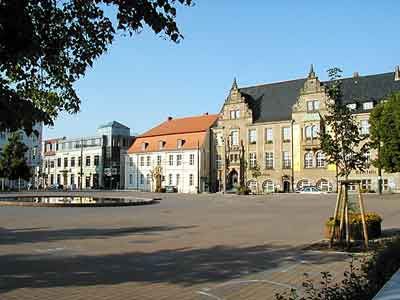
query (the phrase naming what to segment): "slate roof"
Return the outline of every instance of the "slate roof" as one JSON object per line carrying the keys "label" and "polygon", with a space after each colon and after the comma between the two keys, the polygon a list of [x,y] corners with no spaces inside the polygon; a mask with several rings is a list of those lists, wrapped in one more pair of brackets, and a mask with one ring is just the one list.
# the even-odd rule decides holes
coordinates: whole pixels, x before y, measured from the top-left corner
{"label": "slate roof", "polygon": [[[304,85],[306,78],[275,83],[242,88],[239,89],[249,105],[253,112],[253,119],[254,123],[265,122],[291,120],[292,107],[298,99],[301,89]],[[343,104],[356,103],[360,103],[372,101],[376,103],[381,99],[390,94],[396,91],[400,91],[400,81],[394,81],[394,72],[380,74],[347,78],[342,79]],[[362,112],[362,105],[357,105],[357,112]],[[328,81],[320,83],[328,86],[333,82]]]}
{"label": "slate roof", "polygon": [[130,129],[130,128],[116,121],[112,121],[110,122],[109,122],[99,126],[98,129],[109,127],[120,128]]}

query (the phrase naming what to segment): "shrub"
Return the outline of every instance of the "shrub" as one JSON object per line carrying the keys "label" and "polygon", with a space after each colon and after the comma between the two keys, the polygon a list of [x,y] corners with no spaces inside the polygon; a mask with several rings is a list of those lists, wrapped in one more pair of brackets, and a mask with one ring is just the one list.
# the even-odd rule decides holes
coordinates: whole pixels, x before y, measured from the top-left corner
{"label": "shrub", "polygon": [[237,193],[239,195],[249,195],[251,191],[247,187],[243,186],[242,186],[238,188]]}
{"label": "shrub", "polygon": [[[373,239],[379,237],[381,234],[381,226],[382,218],[376,213],[366,213],[365,217],[369,239]],[[360,213],[349,213],[350,233],[350,237],[355,240],[361,240],[363,237],[362,219]],[[327,228],[326,233],[326,237],[329,238],[332,230],[332,227],[334,223],[334,219],[331,217],[325,224]],[[339,220],[335,221],[337,226],[336,238],[338,238],[338,233]]]}
{"label": "shrub", "polygon": [[400,267],[400,237],[385,245],[366,261],[360,263],[361,267],[357,267],[354,259],[351,260],[349,270],[344,272],[344,278],[341,282],[335,283],[332,276],[329,272],[321,272],[321,278],[317,284],[306,276],[306,278],[302,285],[304,289],[304,293],[300,297],[297,291],[293,289],[288,293],[276,294],[274,299],[281,300],[350,300],[371,300]]}

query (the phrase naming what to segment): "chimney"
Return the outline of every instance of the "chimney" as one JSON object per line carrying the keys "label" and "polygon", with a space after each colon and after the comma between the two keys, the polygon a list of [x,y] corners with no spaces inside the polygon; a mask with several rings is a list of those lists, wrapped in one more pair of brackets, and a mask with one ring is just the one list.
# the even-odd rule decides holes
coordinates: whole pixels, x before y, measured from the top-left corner
{"label": "chimney", "polygon": [[395,69],[395,76],[394,80],[396,81],[400,81],[400,67],[397,65]]}
{"label": "chimney", "polygon": [[204,115],[207,116],[209,115],[208,112],[205,112]]}
{"label": "chimney", "polygon": [[359,78],[360,74],[359,76],[359,72],[354,72],[353,74],[353,78]]}
{"label": "chimney", "polygon": [[169,116],[167,120],[170,121],[174,118],[170,116]]}

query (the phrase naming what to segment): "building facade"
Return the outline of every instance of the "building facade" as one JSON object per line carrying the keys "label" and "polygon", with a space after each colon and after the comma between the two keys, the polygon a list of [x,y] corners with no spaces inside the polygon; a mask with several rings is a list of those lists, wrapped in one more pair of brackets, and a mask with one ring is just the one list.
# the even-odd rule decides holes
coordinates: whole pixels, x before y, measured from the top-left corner
{"label": "building facade", "polygon": [[[243,88],[239,88],[235,80],[221,111],[217,124],[213,129],[215,154],[213,170],[217,177],[216,189],[220,191],[230,190],[238,186],[241,179],[252,191],[265,193],[278,191],[289,192],[308,185],[317,185],[321,190],[336,190],[336,166],[326,164],[325,156],[320,147],[319,132],[324,126],[324,117],[327,113],[327,106],[330,100],[327,93],[327,88],[332,82],[320,82],[312,66],[306,78]],[[366,76],[355,73],[353,77],[342,79],[343,103],[353,110],[362,134],[369,134],[369,114],[373,107],[385,97],[396,91],[400,91],[400,69],[396,67],[395,72]],[[361,180],[363,189],[376,191],[378,182],[377,171],[370,163],[364,172],[351,174],[350,178]],[[383,191],[400,189],[400,175],[396,174],[383,174]],[[370,159],[375,158],[376,153],[372,152],[364,154]]]}
{"label": "building facade", "polygon": [[[26,160],[28,165],[31,169],[32,177],[29,182],[21,181],[16,182],[5,179],[2,182],[2,186],[11,188],[24,187],[29,183],[34,187],[38,184],[38,179],[37,175],[39,171],[41,161],[42,147],[42,135],[43,125],[41,123],[34,125],[33,129],[37,134],[33,133],[28,136],[25,132],[21,130],[20,134],[22,142],[26,145],[28,149],[26,153]],[[11,133],[6,131],[7,132],[0,132],[0,154],[4,146],[8,143],[8,139]]]}
{"label": "building facade", "polygon": [[116,189],[123,188],[124,178],[124,174],[121,170],[121,159],[126,151],[132,143],[134,139],[130,134],[130,129],[122,124],[114,121],[100,126],[97,131],[97,135],[72,139],[63,138],[47,140],[44,143],[44,148],[42,170],[41,175],[44,187],[48,187],[57,184],[70,189],[96,189],[100,188],[111,189]]}
{"label": "building facade", "polygon": [[210,191],[212,184],[214,180],[211,172],[212,156],[212,135],[211,128],[216,122],[219,115],[206,115],[200,116],[175,119],[170,118],[158,126],[139,136],[130,148],[126,156],[125,185],[128,189],[147,191],[156,191],[161,188],[172,187],[182,193],[193,193]]}

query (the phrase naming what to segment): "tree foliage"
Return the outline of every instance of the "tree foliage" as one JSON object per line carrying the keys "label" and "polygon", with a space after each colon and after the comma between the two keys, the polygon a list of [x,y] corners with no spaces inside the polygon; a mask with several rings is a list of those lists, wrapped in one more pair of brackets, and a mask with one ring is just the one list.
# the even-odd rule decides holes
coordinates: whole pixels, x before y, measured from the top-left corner
{"label": "tree foliage", "polygon": [[379,151],[379,155],[377,159],[373,161],[374,166],[383,168],[388,173],[400,172],[400,93],[396,93],[391,95],[374,108],[370,115],[370,122],[371,126],[370,131],[371,146],[376,149],[380,148]]}
{"label": "tree foliage", "polygon": [[29,135],[35,122],[42,122],[50,126],[60,111],[75,113],[79,111],[80,100],[73,86],[76,81],[84,75],[88,68],[93,66],[94,61],[107,50],[117,34],[128,33],[132,36],[147,26],[155,33],[178,43],[182,36],[175,21],[178,5],[191,6],[193,0],[67,0],[63,1],[47,0],[0,0],[0,132],[6,128],[12,131],[23,128]]}
{"label": "tree foliage", "polygon": [[0,156],[0,177],[7,178],[10,180],[16,180],[20,178],[25,180],[29,180],[31,176],[31,171],[26,161],[25,155],[28,148],[25,144],[21,142],[20,134],[17,132],[11,133],[11,135]]}
{"label": "tree foliage", "polygon": [[338,168],[338,175],[347,178],[352,171],[356,170],[363,171],[365,167],[365,163],[367,159],[366,154],[370,145],[364,142],[367,136],[361,134],[355,117],[349,108],[343,104],[343,100],[341,76],[341,70],[337,68],[332,68],[328,72],[332,82],[328,89],[328,94],[331,101],[328,105],[328,113],[325,117],[324,123],[325,129],[321,135],[321,147],[326,156],[328,164],[335,164]]}

